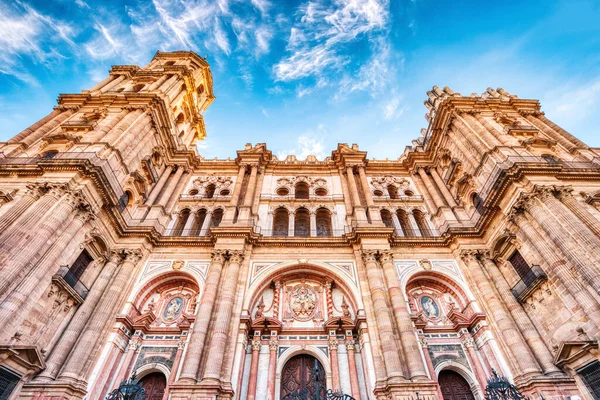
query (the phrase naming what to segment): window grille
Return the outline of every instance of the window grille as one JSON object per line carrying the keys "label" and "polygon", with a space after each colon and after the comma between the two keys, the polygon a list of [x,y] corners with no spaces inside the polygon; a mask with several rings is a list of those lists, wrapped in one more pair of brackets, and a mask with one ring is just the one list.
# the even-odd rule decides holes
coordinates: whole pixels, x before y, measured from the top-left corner
{"label": "window grille", "polygon": [[0,367],[0,400],[8,400],[8,399],[19,382],[20,380],[20,376],[9,370],[3,367]]}
{"label": "window grille", "polygon": [[577,371],[586,386],[595,400],[600,400],[600,362],[594,361],[583,368]]}

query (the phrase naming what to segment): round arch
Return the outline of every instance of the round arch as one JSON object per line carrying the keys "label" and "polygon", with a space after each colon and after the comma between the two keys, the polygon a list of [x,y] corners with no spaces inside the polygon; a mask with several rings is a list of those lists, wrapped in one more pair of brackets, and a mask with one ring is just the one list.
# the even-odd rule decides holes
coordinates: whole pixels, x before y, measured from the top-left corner
{"label": "round arch", "polygon": [[286,363],[294,356],[304,354],[315,357],[321,364],[325,370],[326,380],[328,389],[333,387],[330,359],[317,347],[312,345],[308,345],[303,347],[295,345],[288,348],[279,356],[276,367],[275,398],[275,400],[280,400],[281,382],[281,374]]}
{"label": "round arch", "polygon": [[360,294],[357,287],[348,283],[350,279],[347,275],[345,276],[329,264],[319,262],[301,263],[291,261],[278,264],[276,268],[265,272],[257,277],[255,281],[250,284],[248,290],[249,295],[245,297],[243,308],[249,310],[251,306],[255,304],[261,294],[271,283],[275,277],[289,275],[295,273],[311,273],[319,276],[332,278],[348,296],[347,300],[353,309],[357,311],[364,308]]}
{"label": "round arch", "polygon": [[443,370],[447,370],[455,372],[466,380],[475,398],[483,400],[483,390],[480,386],[475,377],[473,372],[463,365],[449,360],[447,360],[442,362],[435,367],[435,373],[437,378]]}
{"label": "round arch", "polygon": [[147,276],[141,281],[137,283],[131,292],[127,302],[133,305],[142,302],[155,290],[159,287],[174,281],[182,280],[187,281],[194,285],[197,290],[198,294],[202,293],[203,286],[200,279],[198,279],[188,272],[184,271],[174,271],[172,270],[167,272],[159,272],[155,274]]}
{"label": "round arch", "polygon": [[141,366],[135,370],[135,374],[138,381],[148,375],[152,373],[162,373],[165,377],[168,383],[169,377],[171,372],[168,367],[160,363],[152,363],[150,364],[146,364]]}

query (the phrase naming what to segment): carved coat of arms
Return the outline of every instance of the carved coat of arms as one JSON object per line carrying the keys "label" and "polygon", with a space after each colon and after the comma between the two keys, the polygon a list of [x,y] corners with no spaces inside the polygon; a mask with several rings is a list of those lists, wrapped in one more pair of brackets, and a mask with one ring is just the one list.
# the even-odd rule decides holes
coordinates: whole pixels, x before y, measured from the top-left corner
{"label": "carved coat of arms", "polygon": [[313,288],[305,284],[301,284],[292,288],[289,298],[289,306],[294,318],[300,321],[306,321],[312,318],[316,309],[317,297]]}

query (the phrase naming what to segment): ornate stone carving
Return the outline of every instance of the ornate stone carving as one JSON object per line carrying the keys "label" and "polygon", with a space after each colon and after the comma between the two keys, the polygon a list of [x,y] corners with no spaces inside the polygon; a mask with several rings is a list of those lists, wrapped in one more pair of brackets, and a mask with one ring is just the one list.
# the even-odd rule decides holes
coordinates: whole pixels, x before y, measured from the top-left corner
{"label": "ornate stone carving", "polygon": [[235,250],[230,250],[229,253],[229,261],[230,263],[234,263],[241,264],[244,258],[244,253],[243,251]]}
{"label": "ornate stone carving", "polygon": [[355,350],[355,346],[356,344],[355,340],[351,339],[347,339],[345,343],[348,352],[349,351],[353,351]]}
{"label": "ornate stone carving", "polygon": [[337,339],[330,339],[328,342],[328,346],[331,352],[332,351],[337,351],[339,343]]}
{"label": "ornate stone carving", "polygon": [[184,266],[185,265],[185,261],[183,260],[174,260],[171,266],[172,269],[177,271],[181,270]]}
{"label": "ornate stone carving", "polygon": [[289,289],[290,293],[288,307],[294,319],[301,321],[307,321],[313,318],[317,307],[317,296],[313,288],[305,283],[302,283]]}
{"label": "ornate stone carving", "polygon": [[213,249],[211,252],[211,259],[212,263],[218,263],[220,264],[224,263],[226,250],[217,249]]}
{"label": "ornate stone carving", "polygon": [[261,345],[261,340],[259,339],[253,339],[251,342],[252,350],[259,351],[260,351]]}
{"label": "ornate stone carving", "polygon": [[278,340],[275,338],[271,338],[269,341],[269,347],[270,351],[277,351],[278,347]]}

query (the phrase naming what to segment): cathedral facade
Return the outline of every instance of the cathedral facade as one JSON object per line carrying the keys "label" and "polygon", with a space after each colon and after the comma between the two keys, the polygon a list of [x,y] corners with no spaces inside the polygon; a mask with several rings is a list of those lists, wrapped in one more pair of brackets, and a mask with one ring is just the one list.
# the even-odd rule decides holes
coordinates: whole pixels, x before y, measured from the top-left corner
{"label": "cathedral facade", "polygon": [[206,60],[191,52],[158,53],[146,67],[114,66],[105,80],[82,93],[61,95],[53,112],[0,146],[0,399],[103,399],[133,375],[150,400],[283,399],[305,391],[324,400],[328,389],[362,400],[483,399],[490,380],[505,379],[530,399],[600,399],[600,150],[591,148],[545,117],[537,100],[524,100],[501,89],[466,96],[436,86],[426,94],[428,128],[395,160],[372,160],[356,145],[339,144],[325,160],[275,157],[265,144],[245,144],[234,159],[203,159],[195,145],[206,136],[202,114],[214,99],[211,73]]}

